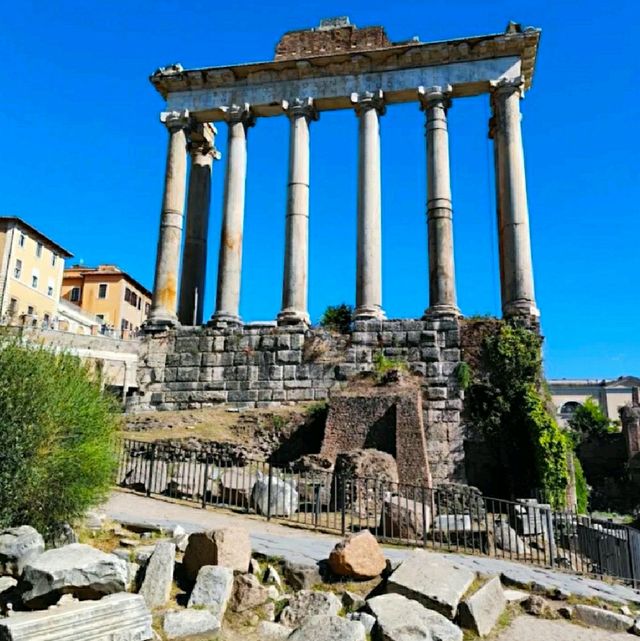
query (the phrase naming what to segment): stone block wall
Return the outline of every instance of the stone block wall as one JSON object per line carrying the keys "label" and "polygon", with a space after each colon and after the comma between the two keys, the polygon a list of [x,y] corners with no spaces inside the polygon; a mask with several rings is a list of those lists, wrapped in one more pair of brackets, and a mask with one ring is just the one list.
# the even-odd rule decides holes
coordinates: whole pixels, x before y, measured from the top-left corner
{"label": "stone block wall", "polygon": [[129,402],[129,411],[157,409],[161,410],[194,409],[225,403],[239,408],[263,407],[307,401],[325,401],[332,390],[340,389],[361,372],[374,370],[374,358],[379,352],[390,358],[405,361],[410,371],[419,378],[422,390],[422,410],[429,457],[434,482],[445,480],[464,480],[463,436],[460,425],[462,394],[457,384],[456,368],[460,360],[460,328],[457,319],[356,321],[351,335],[334,335],[321,329],[305,329],[299,326],[248,325],[228,328],[184,327],[144,337],[140,350],[138,375],[139,393]]}

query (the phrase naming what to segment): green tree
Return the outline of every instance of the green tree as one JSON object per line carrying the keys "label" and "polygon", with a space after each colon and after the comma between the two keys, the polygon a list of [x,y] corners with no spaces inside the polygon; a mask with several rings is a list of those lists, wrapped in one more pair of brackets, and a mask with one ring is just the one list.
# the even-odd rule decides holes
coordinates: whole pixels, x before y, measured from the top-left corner
{"label": "green tree", "polygon": [[593,398],[589,398],[582,405],[578,406],[568,423],[572,430],[584,436],[605,434],[611,430],[611,422],[602,410],[597,402]]}
{"label": "green tree", "polygon": [[85,512],[87,508],[105,498],[112,482],[116,464],[115,438],[119,420],[115,401],[103,393],[98,378],[76,357],[63,353],[57,354],[40,347],[25,346],[12,341],[1,341],[0,346],[0,434],[2,445],[0,452],[0,527],[28,524],[50,537],[61,523],[71,521]]}
{"label": "green tree", "polygon": [[342,333],[350,333],[353,317],[353,307],[344,303],[336,306],[328,306],[321,317],[320,324],[324,328]]}

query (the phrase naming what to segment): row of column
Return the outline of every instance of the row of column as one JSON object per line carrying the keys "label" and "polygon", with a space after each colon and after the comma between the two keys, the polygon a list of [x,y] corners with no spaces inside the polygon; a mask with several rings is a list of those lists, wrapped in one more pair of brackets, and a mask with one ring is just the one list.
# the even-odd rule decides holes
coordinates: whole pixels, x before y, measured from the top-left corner
{"label": "row of column", "polygon": [[[214,146],[215,128],[211,125],[191,122],[187,113],[172,112],[161,115],[170,133],[153,299],[147,326],[151,330],[177,324],[202,324],[203,316],[212,159],[220,157]],[[521,80],[496,82],[491,86],[492,117],[489,130],[494,142],[503,315],[537,315],[534,295],[520,115]],[[427,170],[427,217],[429,268],[429,306],[425,315],[459,315],[456,297],[447,112],[450,105],[451,87],[418,88],[418,97],[426,116]],[[350,97],[359,121],[356,298],[356,319],[383,319],[382,296],[380,135],[379,117],[386,112],[383,91],[354,94]],[[309,125],[319,117],[311,97],[281,103],[290,121],[289,161],[282,307],[277,319],[280,324],[308,323]],[[248,103],[223,109],[228,129],[228,146],[216,302],[212,323],[240,323],[239,308],[247,153],[247,130],[255,121]],[[178,278],[186,172],[186,147],[191,156],[186,232],[178,311]]]}

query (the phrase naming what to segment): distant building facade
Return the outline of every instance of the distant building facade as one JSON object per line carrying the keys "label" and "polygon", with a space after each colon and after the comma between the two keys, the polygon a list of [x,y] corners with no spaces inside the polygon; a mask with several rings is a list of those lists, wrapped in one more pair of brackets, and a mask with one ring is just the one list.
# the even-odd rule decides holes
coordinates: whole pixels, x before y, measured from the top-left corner
{"label": "distant building facade", "polygon": [[63,279],[64,263],[72,254],[48,237],[17,216],[0,216],[0,319],[6,324],[51,324],[56,317]]}
{"label": "distant building facade", "polygon": [[579,405],[583,404],[587,399],[592,398],[597,402],[604,413],[613,421],[619,420],[619,408],[632,403],[640,385],[640,378],[632,376],[622,376],[616,379],[609,380],[585,379],[552,379],[547,381],[560,424],[565,426]]}
{"label": "distant building facade", "polygon": [[94,267],[76,265],[64,270],[61,299],[81,308],[85,313],[93,315],[102,323],[106,331],[113,331],[126,337],[135,335],[148,315],[151,301],[151,292],[128,274],[116,266],[109,264],[104,264]]}

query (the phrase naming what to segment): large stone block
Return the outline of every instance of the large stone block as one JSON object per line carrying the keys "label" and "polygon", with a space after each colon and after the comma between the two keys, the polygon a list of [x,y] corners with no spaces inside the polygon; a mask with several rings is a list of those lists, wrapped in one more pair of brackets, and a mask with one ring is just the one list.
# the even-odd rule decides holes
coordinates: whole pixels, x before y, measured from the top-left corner
{"label": "large stone block", "polygon": [[217,633],[220,629],[221,625],[219,619],[213,614],[207,610],[184,609],[167,611],[164,616],[163,629],[166,638],[170,640],[176,639],[197,637],[200,638],[204,635],[211,635]]}
{"label": "large stone block", "polygon": [[190,536],[188,545],[183,560],[183,567],[188,578],[192,580],[196,580],[200,568],[206,565],[221,565],[240,572],[244,572],[248,570],[251,557],[251,546],[249,536],[246,530],[234,527],[195,533]]}
{"label": "large stone block", "polygon": [[196,583],[191,593],[188,603],[188,608],[206,608],[212,612],[219,620],[223,619],[233,588],[233,571],[229,568],[221,566],[203,566],[198,573]]}
{"label": "large stone block", "polygon": [[342,608],[342,604],[339,598],[334,594],[330,592],[303,590],[294,594],[289,600],[288,604],[281,613],[280,622],[289,627],[295,628],[304,624],[309,618],[319,615],[337,615]]}
{"label": "large stone block", "polygon": [[338,576],[360,579],[370,579],[380,575],[386,566],[386,561],[383,553],[377,541],[368,529],[356,534],[352,534],[337,544],[331,552],[328,561],[331,571]]}
{"label": "large stone block", "polygon": [[126,562],[114,555],[105,553],[86,544],[72,544],[61,548],[48,550],[29,563],[25,565],[21,579],[21,584],[23,591],[22,598],[27,605],[35,607],[55,603],[62,594],[69,593],[86,598],[94,598],[125,590],[128,580],[128,568]]}
{"label": "large stone block", "polygon": [[45,546],[43,538],[35,529],[29,526],[20,526],[20,527],[5,529],[0,532],[0,574],[9,574],[15,576],[19,576],[24,566],[44,552]]}
{"label": "large stone block", "polygon": [[257,477],[252,489],[252,501],[259,513],[264,515],[277,516],[290,516],[299,510],[299,495],[292,482],[281,479],[274,475],[270,478],[257,471]]}
{"label": "large stone block", "polygon": [[245,574],[237,575],[234,580],[233,590],[229,604],[231,610],[235,612],[243,612],[260,606],[266,603],[269,598],[269,592],[267,588],[263,586],[255,575],[247,573]]}
{"label": "large stone block", "polygon": [[421,541],[429,531],[432,523],[431,506],[427,503],[429,494],[425,493],[425,502],[422,504],[422,495],[416,500],[401,496],[392,496],[385,498],[381,515],[381,526],[384,536],[405,539],[411,541]]}
{"label": "large stone block", "polygon": [[600,608],[592,606],[583,605],[579,604],[574,607],[574,618],[584,624],[601,628],[614,632],[625,632],[630,630],[634,624],[634,620],[628,616]]}
{"label": "large stone block", "polygon": [[319,615],[310,618],[305,624],[292,633],[288,640],[293,641],[366,641],[366,634],[364,626],[358,621],[350,621],[341,617],[332,615]]}
{"label": "large stone block", "polygon": [[475,572],[423,550],[415,550],[393,573],[387,582],[387,592],[400,594],[420,603],[426,607],[435,610],[450,619],[455,619],[459,602],[476,577]]}
{"label": "large stone block", "polygon": [[480,636],[486,636],[492,631],[506,607],[507,603],[499,577],[494,577],[460,604],[460,621],[462,626],[472,630]]}
{"label": "large stone block", "polygon": [[426,640],[449,641],[463,641],[463,631],[442,615],[437,612],[427,609],[417,602],[409,599],[399,594],[388,594],[375,597],[367,601],[367,606],[377,620],[373,630],[373,638],[388,641],[410,641],[422,639]]}
{"label": "large stone block", "polygon": [[142,585],[140,589],[140,593],[144,598],[149,608],[154,608],[164,606],[170,598],[176,554],[176,547],[174,542],[162,541],[157,544],[151,556],[146,568]]}
{"label": "large stone block", "polygon": [[43,611],[24,613],[17,613],[8,618],[0,618],[0,638],[4,641],[90,641],[147,641],[152,639],[151,614],[142,597],[138,595],[122,593],[105,597],[98,601],[84,601]]}

